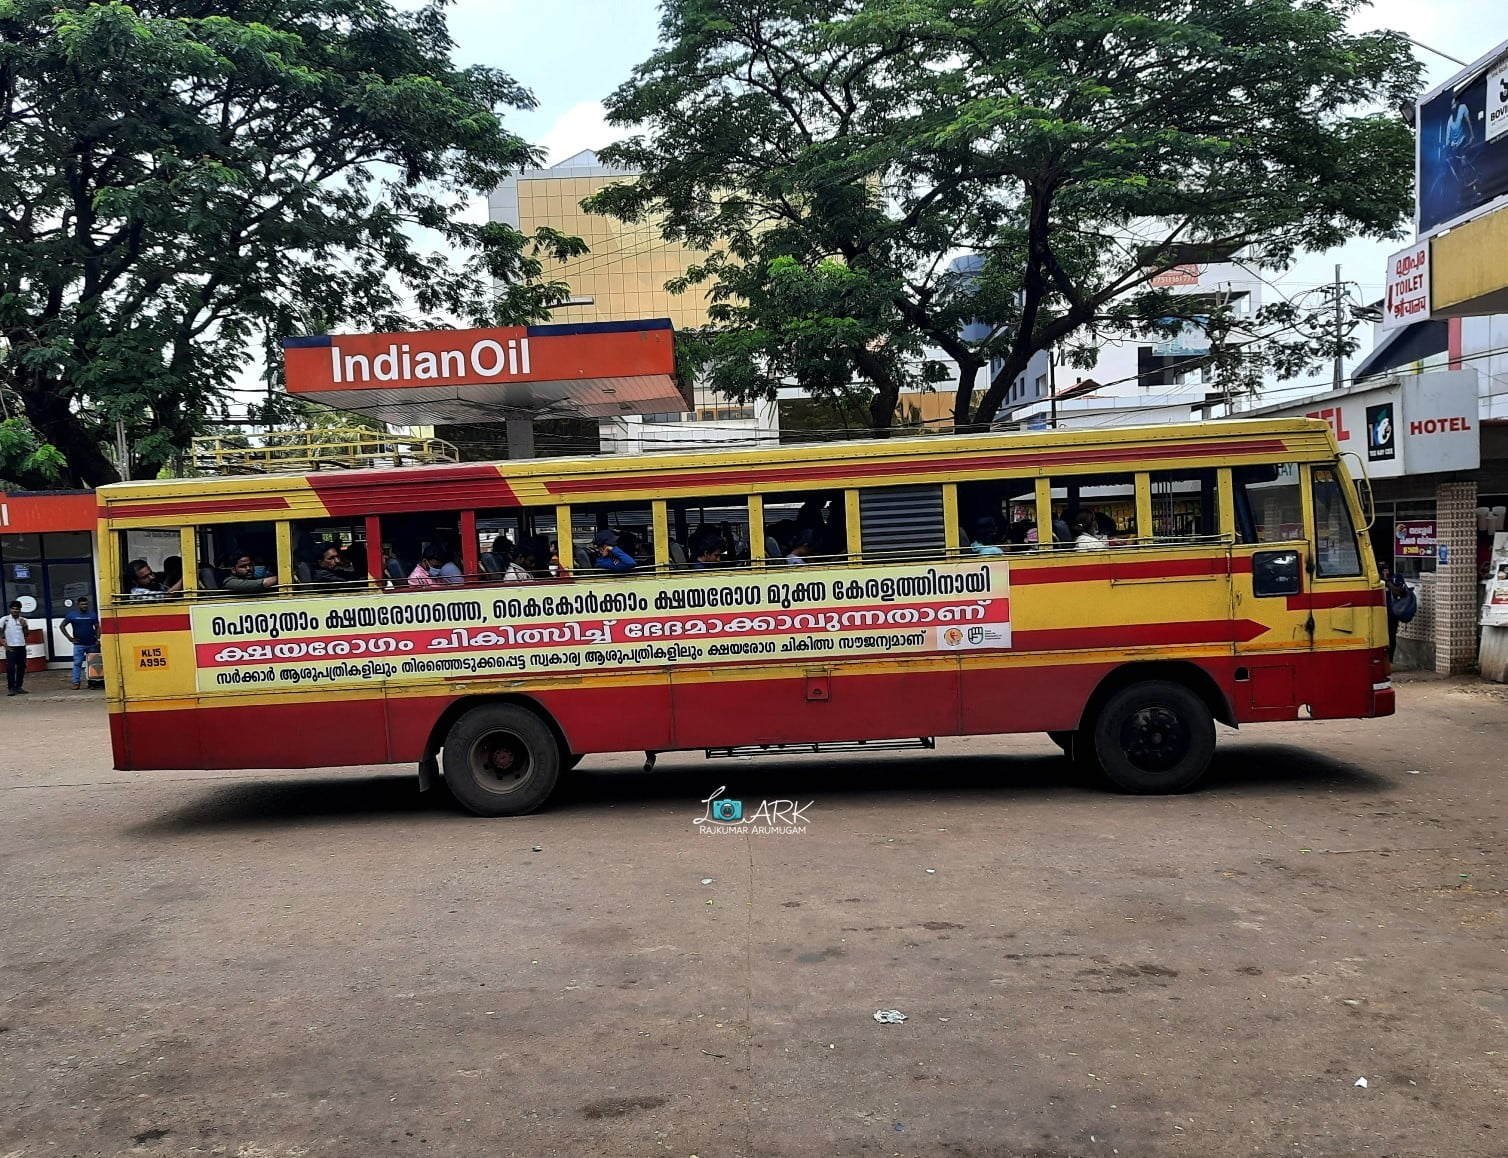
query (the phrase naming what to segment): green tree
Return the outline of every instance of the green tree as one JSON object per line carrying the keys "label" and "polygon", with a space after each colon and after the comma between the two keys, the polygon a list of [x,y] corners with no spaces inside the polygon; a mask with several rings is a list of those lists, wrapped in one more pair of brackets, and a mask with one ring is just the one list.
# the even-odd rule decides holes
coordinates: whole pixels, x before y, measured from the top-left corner
{"label": "green tree", "polygon": [[537,161],[537,152],[502,126],[500,109],[531,107],[532,96],[500,70],[453,65],[442,0],[405,11],[379,0],[0,0],[0,388],[17,397],[37,438],[66,457],[68,480],[92,486],[116,479],[117,469],[102,448],[125,422],[140,475],[155,475],[223,405],[225,389],[263,354],[275,374],[283,335],[307,332],[305,318],[377,328],[418,328],[456,319],[482,325],[542,319],[567,287],[544,276],[545,261],[585,251],[581,242],[548,230],[529,238],[504,225],[471,223],[461,215],[468,198],[487,193],[509,171]]}
{"label": "green tree", "polygon": [[[1412,136],[1394,111],[1418,90],[1418,66],[1399,38],[1346,31],[1360,0],[975,0],[665,0],[660,47],[607,102],[612,123],[641,130],[603,155],[643,175],[599,192],[591,207],[627,220],[659,220],[665,236],[712,251],[673,288],[706,287],[714,322],[701,344],[711,382],[739,397],[768,396],[786,381],[827,397],[863,382],[874,428],[890,426],[899,389],[937,378],[923,351],[938,347],[961,368],[954,428],[985,427],[1035,352],[1067,342],[1083,360],[1099,338],[1175,332],[1185,321],[1209,317],[1210,304],[1151,286],[1154,274],[1177,264],[1223,259],[1239,251],[1258,266],[1285,268],[1299,251],[1327,249],[1353,236],[1393,236],[1412,198]],[[976,260],[964,271],[946,259],[963,253]]]}

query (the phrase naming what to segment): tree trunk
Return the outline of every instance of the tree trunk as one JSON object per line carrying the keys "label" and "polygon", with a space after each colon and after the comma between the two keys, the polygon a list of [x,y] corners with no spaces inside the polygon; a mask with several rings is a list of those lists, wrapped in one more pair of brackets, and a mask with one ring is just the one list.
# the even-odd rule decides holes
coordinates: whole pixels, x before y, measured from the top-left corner
{"label": "tree trunk", "polygon": [[854,355],[855,363],[863,374],[874,384],[876,392],[869,406],[869,420],[872,437],[887,438],[891,436],[900,394],[900,382],[890,372],[882,360],[866,350],[855,350]]}
{"label": "tree trunk", "polygon": [[12,379],[12,385],[22,402],[28,419],[39,438],[56,448],[66,459],[68,466],[66,481],[73,485],[91,488],[119,481],[120,476],[115,466],[105,454],[98,440],[69,405],[68,400],[60,392],[61,384],[26,374]]}
{"label": "tree trunk", "polygon": [[959,361],[959,381],[956,393],[953,413],[954,429],[955,433],[963,433],[970,425],[972,400],[980,366],[975,364],[965,365]]}

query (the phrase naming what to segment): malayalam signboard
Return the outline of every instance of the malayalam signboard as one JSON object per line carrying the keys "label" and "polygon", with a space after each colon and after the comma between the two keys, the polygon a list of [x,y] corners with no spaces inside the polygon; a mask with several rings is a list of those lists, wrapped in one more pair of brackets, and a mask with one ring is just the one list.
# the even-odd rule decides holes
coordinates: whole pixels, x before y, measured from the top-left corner
{"label": "malayalam signboard", "polygon": [[1438,540],[1437,525],[1434,521],[1410,521],[1396,521],[1394,530],[1395,558],[1435,558]]}
{"label": "malayalam signboard", "polygon": [[1385,295],[1381,325],[1385,330],[1426,320],[1430,317],[1430,277],[1429,264],[1430,244],[1426,241],[1394,254],[1388,260],[1385,282]]}
{"label": "malayalam signboard", "polygon": [[345,687],[392,680],[624,670],[649,666],[693,667],[798,659],[821,661],[863,655],[913,655],[1010,648],[1011,632],[1008,562],[993,558],[952,564],[859,568],[790,567],[774,571],[713,570],[664,578],[576,583],[566,581],[288,600],[273,597],[229,606],[208,601],[190,610],[198,691],[309,686]]}

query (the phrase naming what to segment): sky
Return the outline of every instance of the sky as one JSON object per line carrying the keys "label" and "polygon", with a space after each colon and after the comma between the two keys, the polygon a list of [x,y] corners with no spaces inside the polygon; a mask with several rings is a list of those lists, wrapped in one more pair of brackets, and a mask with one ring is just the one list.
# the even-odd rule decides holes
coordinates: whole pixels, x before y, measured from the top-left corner
{"label": "sky", "polygon": [[[654,49],[658,28],[657,0],[452,0],[448,16],[460,64],[479,63],[502,68],[533,91],[540,105],[535,111],[510,113],[505,120],[511,130],[546,149],[554,162],[583,149],[603,147],[622,133],[606,124],[602,102]],[[1431,48],[1470,62],[1508,38],[1508,7],[1499,0],[1380,0],[1353,16],[1352,31],[1390,27]],[[1278,293],[1291,297],[1333,277],[1338,262],[1345,280],[1356,283],[1364,300],[1381,298],[1386,257],[1407,243],[1356,240],[1330,253],[1305,255],[1288,272],[1267,275]],[[1427,89],[1447,79],[1461,67],[1428,50],[1415,49],[1424,66]]]}

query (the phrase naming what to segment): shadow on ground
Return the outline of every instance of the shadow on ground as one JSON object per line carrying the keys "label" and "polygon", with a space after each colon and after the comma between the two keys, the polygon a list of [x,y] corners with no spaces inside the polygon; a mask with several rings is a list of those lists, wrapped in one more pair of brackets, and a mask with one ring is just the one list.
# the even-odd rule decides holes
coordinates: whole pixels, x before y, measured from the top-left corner
{"label": "shadow on ground", "polygon": [[[818,798],[825,807],[890,799],[954,797],[959,804],[1006,798],[1036,798],[1069,793],[1096,794],[1103,790],[1098,778],[1060,757],[1044,755],[928,755],[785,757],[749,760],[704,760],[682,754],[667,758],[656,772],[593,770],[591,756],[565,780],[547,809],[553,813],[587,812],[627,804],[655,806],[662,802],[693,808],[722,784],[734,798]],[[406,772],[389,776],[256,780],[219,782],[186,805],[127,830],[129,835],[152,838],[222,827],[295,824],[314,819],[348,818],[354,823],[380,822],[400,816],[432,824],[476,822],[442,789],[420,794],[415,775]],[[1222,749],[1198,790],[1201,795],[1257,795],[1326,789],[1364,796],[1388,790],[1393,782],[1359,767],[1299,747],[1267,744]]]}

